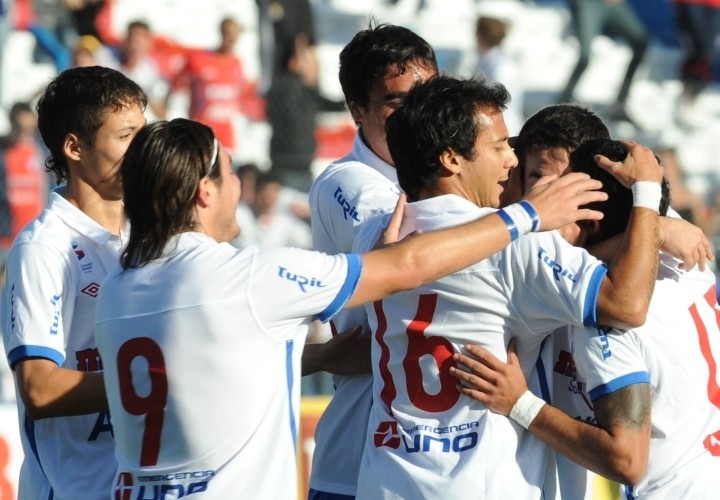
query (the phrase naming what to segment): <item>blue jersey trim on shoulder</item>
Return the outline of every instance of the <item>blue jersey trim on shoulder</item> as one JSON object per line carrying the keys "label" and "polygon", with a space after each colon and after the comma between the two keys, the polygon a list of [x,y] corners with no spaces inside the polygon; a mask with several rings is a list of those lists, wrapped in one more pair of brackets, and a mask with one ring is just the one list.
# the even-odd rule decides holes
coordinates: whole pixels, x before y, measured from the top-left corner
{"label": "blue jersey trim on shoulder", "polygon": [[23,345],[15,348],[8,354],[8,361],[11,368],[14,369],[15,364],[25,359],[32,358],[45,358],[55,363],[59,366],[63,364],[64,357],[61,353],[54,349],[45,346],[27,345]]}
{"label": "blue jersey trim on shoulder", "polygon": [[630,385],[641,383],[649,383],[650,381],[648,372],[644,371],[630,373],[617,378],[605,384],[599,386],[589,391],[592,402],[599,398],[608,394],[610,394]]}
{"label": "blue jersey trim on shoulder", "polygon": [[360,254],[346,254],[347,260],[348,268],[345,282],[332,302],[326,309],[316,316],[320,321],[325,322],[332,318],[336,313],[342,309],[345,304],[352,296],[358,284],[362,270],[362,260]]}
{"label": "blue jersey trim on shoulder", "polygon": [[595,268],[587,286],[587,291],[585,297],[583,312],[583,324],[586,326],[597,326],[598,322],[597,317],[597,302],[601,285],[608,271],[607,267],[604,263]]}

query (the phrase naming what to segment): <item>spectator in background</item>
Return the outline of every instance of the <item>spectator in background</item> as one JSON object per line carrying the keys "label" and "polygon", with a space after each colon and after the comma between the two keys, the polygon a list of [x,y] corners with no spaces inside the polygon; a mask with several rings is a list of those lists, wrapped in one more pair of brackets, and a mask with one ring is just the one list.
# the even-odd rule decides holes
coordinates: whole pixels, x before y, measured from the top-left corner
{"label": "spectator in background", "polygon": [[279,204],[281,191],[283,187],[282,182],[278,177],[270,173],[260,173],[256,179],[252,201],[246,202],[240,201],[236,211],[237,220],[240,227],[240,235],[231,242],[240,249],[249,246],[268,247],[285,246],[308,249],[312,248],[312,240],[309,225],[282,208]]}
{"label": "spectator in background", "polygon": [[65,7],[69,12],[74,28],[79,36],[90,35],[98,39],[102,39],[96,25],[96,19],[106,0],[61,0]]}
{"label": "spectator in background", "polygon": [[[316,116],[320,110],[341,111],[345,109],[343,101],[335,102],[322,97],[318,91],[319,63],[316,50],[316,38],[311,8],[308,0],[276,0],[260,6],[271,10],[265,14],[272,17],[273,25],[272,77],[266,97],[267,103],[267,119],[272,128],[270,147],[271,170],[289,187],[305,193],[309,192],[313,179],[311,168],[317,145],[315,134]],[[261,22],[265,19],[261,11]]]}
{"label": "spectator in background", "polygon": [[116,69],[118,65],[117,62],[109,48],[93,35],[86,35],[79,37],[72,51],[70,67],[83,67],[99,65]]}
{"label": "spectator in background", "polygon": [[524,89],[521,70],[517,62],[503,50],[502,44],[507,34],[507,24],[502,20],[494,17],[482,16],[477,19],[476,26],[476,39],[478,54],[476,73],[483,75],[490,81],[502,83],[510,93],[511,101],[503,112],[506,124],[511,136],[517,135],[520,130],[525,119],[523,106],[524,98]]}
{"label": "spectator in background", "polygon": [[153,42],[153,36],[149,24],[140,20],[129,22],[126,32],[126,36],[123,42],[119,56],[120,65],[119,70],[129,78],[139,84],[148,96],[148,109],[151,113],[150,120],[157,119],[165,119],[166,109],[165,103],[168,90],[167,83],[161,75],[157,64],[151,55],[151,50]]}
{"label": "spectator in background", "polygon": [[661,148],[659,152],[665,176],[669,183],[672,195],[671,207],[685,220],[700,227],[709,238],[715,234],[713,209],[706,205],[701,195],[691,189],[685,182],[685,173],[683,169],[681,159],[673,146],[668,145]]}
{"label": "spectator in background", "polygon": [[675,17],[679,41],[685,52],[680,70],[680,74],[683,84],[683,93],[679,103],[681,107],[692,103],[696,97],[713,78],[713,64],[715,45],[717,39],[720,34],[720,0],[673,0],[675,9]]}
{"label": "spectator in background", "polygon": [[270,147],[271,170],[289,187],[305,193],[309,192],[313,179],[311,168],[317,145],[315,133],[317,113],[322,110],[335,111],[342,111],[346,108],[343,101],[332,101],[321,96],[318,89],[318,61],[315,46],[310,44],[310,38],[304,33],[299,33],[287,47],[288,51],[284,66],[275,73],[267,97],[267,119],[272,128]]}
{"label": "spectator in background", "polygon": [[564,89],[559,97],[558,102],[571,102],[577,84],[590,63],[592,43],[597,36],[606,32],[612,35],[618,35],[628,42],[632,50],[632,57],[628,65],[614,104],[609,113],[609,118],[615,120],[622,120],[632,122],[626,111],[626,103],[635,73],[643,58],[649,43],[649,37],[646,29],[632,7],[624,0],[569,0],[570,10],[575,31],[579,44],[579,57],[576,65]]}
{"label": "spectator in background", "polygon": [[189,89],[190,99],[188,114],[189,118],[210,126],[224,148],[234,156],[239,156],[240,145],[237,140],[239,122],[243,120],[242,100],[245,94],[255,92],[254,86],[246,78],[241,61],[235,54],[235,46],[243,28],[232,18],[227,17],[222,19],[219,26],[221,38],[220,45],[214,50],[189,50],[184,68],[171,81],[171,91],[168,98],[175,92],[185,88]]}
{"label": "spectator in background", "polygon": [[73,46],[78,35],[73,24],[70,14],[64,0],[15,0],[13,8],[16,29],[27,30],[35,37],[36,45],[34,55],[35,62],[50,58],[59,73],[70,66],[71,54],[69,47]]}
{"label": "spectator in background", "polygon": [[39,141],[38,122],[37,115],[27,102],[18,102],[13,105],[9,113],[10,133],[4,145],[0,159],[0,186],[5,186],[0,196],[0,208],[2,224],[0,246],[7,251],[15,237],[26,224],[40,213],[45,206],[48,190],[48,179],[43,167],[43,159],[46,151]]}

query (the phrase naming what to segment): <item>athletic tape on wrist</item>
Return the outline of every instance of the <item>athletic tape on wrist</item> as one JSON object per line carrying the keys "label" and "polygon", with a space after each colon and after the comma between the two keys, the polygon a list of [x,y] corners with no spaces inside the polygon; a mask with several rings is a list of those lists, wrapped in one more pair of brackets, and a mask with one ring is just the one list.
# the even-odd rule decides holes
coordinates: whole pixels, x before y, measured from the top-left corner
{"label": "athletic tape on wrist", "polygon": [[659,213],[659,207],[662,197],[661,185],[655,182],[649,181],[637,181],[631,187],[633,195],[633,206],[647,208]]}
{"label": "athletic tape on wrist", "polygon": [[509,417],[527,430],[546,402],[544,400],[534,395],[528,390],[518,399],[518,400],[510,411]]}
{"label": "athletic tape on wrist", "polygon": [[511,239],[513,241],[521,235],[534,231],[538,231],[540,226],[540,219],[538,213],[530,202],[523,200],[518,203],[512,204],[502,209],[497,211],[498,215],[503,219],[510,233]]}

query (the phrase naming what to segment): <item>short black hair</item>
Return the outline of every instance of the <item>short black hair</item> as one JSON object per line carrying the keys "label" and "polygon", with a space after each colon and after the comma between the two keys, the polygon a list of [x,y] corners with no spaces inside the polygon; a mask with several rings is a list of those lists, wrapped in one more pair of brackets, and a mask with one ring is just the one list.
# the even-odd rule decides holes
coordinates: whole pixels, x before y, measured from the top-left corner
{"label": "short black hair", "polygon": [[404,101],[386,120],[387,143],[396,168],[400,185],[411,201],[416,201],[422,189],[433,185],[442,168],[439,155],[448,150],[452,150],[468,160],[474,159],[475,141],[486,125],[477,120],[477,111],[502,112],[510,98],[508,91],[500,83],[492,84],[482,78],[460,79],[447,76],[440,76],[414,85],[408,93]]}
{"label": "short black hair", "polygon": [[[599,116],[585,107],[575,104],[558,104],[548,106],[540,110],[526,120],[513,144],[519,162],[518,173],[522,172],[528,155],[552,149],[558,149],[563,150],[570,154],[581,144],[586,141],[596,139],[611,139],[610,131]],[[527,186],[523,186],[523,191],[527,190]]]}
{"label": "short black hair", "polygon": [[415,33],[405,27],[388,24],[377,24],[372,20],[368,28],[357,33],[343,49],[340,54],[339,80],[347,103],[353,101],[364,107],[368,106],[370,91],[374,83],[385,75],[393,65],[403,72],[409,64],[414,63],[430,68],[437,72],[438,68],[435,52],[428,42]]}
{"label": "short black hair", "polygon": [[[570,154],[570,169],[574,172],[580,172],[587,173],[590,177],[601,181],[603,185],[601,191],[608,193],[608,200],[604,202],[593,202],[586,207],[602,212],[605,216],[600,222],[600,234],[592,238],[594,243],[624,232],[633,206],[633,198],[632,191],[624,186],[611,174],[597,165],[594,157],[599,154],[605,156],[613,161],[623,161],[627,157],[628,151],[622,142],[606,139],[597,139],[584,142]],[[660,215],[666,215],[670,202],[669,184],[665,178],[661,184],[662,196],[659,207]]]}

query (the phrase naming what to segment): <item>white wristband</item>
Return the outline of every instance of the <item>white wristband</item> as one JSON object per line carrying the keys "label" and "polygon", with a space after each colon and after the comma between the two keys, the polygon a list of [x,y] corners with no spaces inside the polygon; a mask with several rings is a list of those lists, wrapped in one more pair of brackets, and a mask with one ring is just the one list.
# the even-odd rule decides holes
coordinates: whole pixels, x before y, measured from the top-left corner
{"label": "white wristband", "polygon": [[540,219],[538,214],[533,205],[528,200],[523,200],[519,202],[509,205],[502,209],[497,211],[498,215],[503,219],[509,231],[513,241],[518,237],[527,233],[540,230]]}
{"label": "white wristband", "polygon": [[528,389],[521,397],[520,397],[511,410],[508,416],[527,430],[529,427],[532,422],[546,403],[544,400],[534,395]]}
{"label": "white wristband", "polygon": [[659,208],[662,197],[661,185],[655,182],[649,181],[637,181],[631,187],[633,195],[633,206],[638,207],[647,208],[659,213]]}

